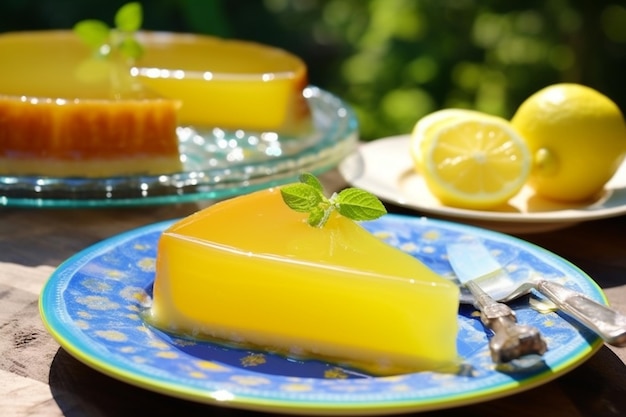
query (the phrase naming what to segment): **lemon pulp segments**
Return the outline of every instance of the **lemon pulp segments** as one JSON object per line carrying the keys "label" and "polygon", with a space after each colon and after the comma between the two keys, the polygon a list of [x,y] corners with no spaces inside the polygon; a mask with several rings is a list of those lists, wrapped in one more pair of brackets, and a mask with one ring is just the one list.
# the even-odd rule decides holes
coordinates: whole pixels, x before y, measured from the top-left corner
{"label": "lemon pulp segments", "polygon": [[521,189],[529,175],[532,164],[530,154],[522,139],[506,120],[493,116],[472,114],[464,116],[448,118],[435,123],[426,130],[420,144],[419,169],[432,193],[444,204],[460,207],[478,209],[490,208],[504,203]]}
{"label": "lemon pulp segments", "polygon": [[483,114],[473,110],[453,108],[448,108],[433,112],[421,118],[416,124],[413,130],[412,135],[411,147],[410,151],[414,161],[417,165],[421,164],[421,144],[428,130],[436,124],[442,124],[447,120],[475,115],[481,115]]}

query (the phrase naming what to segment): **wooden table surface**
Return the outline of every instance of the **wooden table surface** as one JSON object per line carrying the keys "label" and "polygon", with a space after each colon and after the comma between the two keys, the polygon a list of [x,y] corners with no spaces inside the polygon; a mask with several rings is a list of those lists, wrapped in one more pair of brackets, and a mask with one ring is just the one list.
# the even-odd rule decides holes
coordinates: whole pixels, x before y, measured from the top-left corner
{"label": "wooden table surface", "polygon": [[[73,254],[103,239],[134,228],[159,221],[186,216],[208,203],[126,208],[79,209],[44,209],[0,208],[0,416],[162,416],[266,415],[261,413],[195,403],[159,394],[129,385],[95,371],[75,359],[56,343],[43,327],[38,310],[38,296],[43,284],[58,265]],[[568,416],[626,416],[626,349],[603,346],[595,355],[572,371],[551,382],[530,390],[503,398],[464,407],[419,413],[425,417],[446,416]],[[595,279],[604,290],[612,306],[626,313],[626,216],[589,222],[553,232],[519,235],[524,239],[537,244],[571,261]],[[334,170],[322,177],[329,191],[346,186]],[[389,206],[390,211],[403,212],[400,208]]]}

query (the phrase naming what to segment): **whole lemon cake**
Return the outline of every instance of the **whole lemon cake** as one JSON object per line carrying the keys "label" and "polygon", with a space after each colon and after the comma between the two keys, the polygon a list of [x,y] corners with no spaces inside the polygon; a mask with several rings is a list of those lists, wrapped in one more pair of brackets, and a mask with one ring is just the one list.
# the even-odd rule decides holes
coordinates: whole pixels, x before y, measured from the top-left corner
{"label": "whole lemon cake", "polygon": [[176,130],[178,126],[190,126],[199,131],[218,128],[276,132],[294,137],[312,128],[310,109],[302,92],[307,83],[306,65],[297,57],[280,49],[250,42],[226,40],[208,36],[159,32],[136,32],[135,37],[143,49],[143,55],[130,63],[118,57],[108,61],[94,55],[94,51],[69,30],[6,33],[0,36],[0,58],[11,65],[0,65],[0,175],[39,175],[61,177],[103,177],[138,174],[166,174],[182,171],[182,166]]}
{"label": "whole lemon cake", "polygon": [[319,358],[382,375],[446,368],[457,362],[456,340],[459,291],[454,284],[436,274],[412,256],[387,244],[367,231],[358,223],[335,212],[331,213],[323,227],[313,227],[307,222],[306,214],[292,210],[283,201],[279,187],[238,197],[215,204],[175,223],[163,233],[158,246],[156,272],[149,321],[162,330],[195,338],[203,338],[261,348],[299,358]]}

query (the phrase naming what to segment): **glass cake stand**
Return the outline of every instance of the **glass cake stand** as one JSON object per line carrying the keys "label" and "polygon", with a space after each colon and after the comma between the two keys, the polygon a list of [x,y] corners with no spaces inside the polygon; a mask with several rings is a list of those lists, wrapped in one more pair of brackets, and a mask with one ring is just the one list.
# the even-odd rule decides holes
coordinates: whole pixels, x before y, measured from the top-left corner
{"label": "glass cake stand", "polygon": [[358,139],[358,125],[355,114],[347,104],[332,94],[312,85],[302,91],[311,109],[314,129],[309,133],[295,137],[287,137],[271,132],[260,133],[241,130],[229,130],[215,129],[200,133],[189,127],[177,128],[183,171],[175,173],[158,175],[144,175],[103,178],[20,176],[0,176],[0,206],[68,208],[165,204],[222,199],[293,181],[304,171],[319,174],[335,167],[341,160],[355,149]]}

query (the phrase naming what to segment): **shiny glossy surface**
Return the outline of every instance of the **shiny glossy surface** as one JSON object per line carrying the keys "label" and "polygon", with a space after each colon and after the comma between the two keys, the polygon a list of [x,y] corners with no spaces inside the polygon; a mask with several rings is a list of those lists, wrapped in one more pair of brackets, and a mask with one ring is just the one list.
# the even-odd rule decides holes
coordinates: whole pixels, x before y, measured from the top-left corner
{"label": "shiny glossy surface", "polygon": [[304,130],[309,126],[310,112],[300,92],[308,85],[307,67],[301,59],[285,50],[248,41],[231,40],[199,35],[144,32],[138,37],[146,47],[146,52],[131,72],[141,84],[160,96],[180,100],[182,104],[179,114],[180,124],[206,128],[216,126],[224,128],[234,128],[276,131],[290,133]]}

